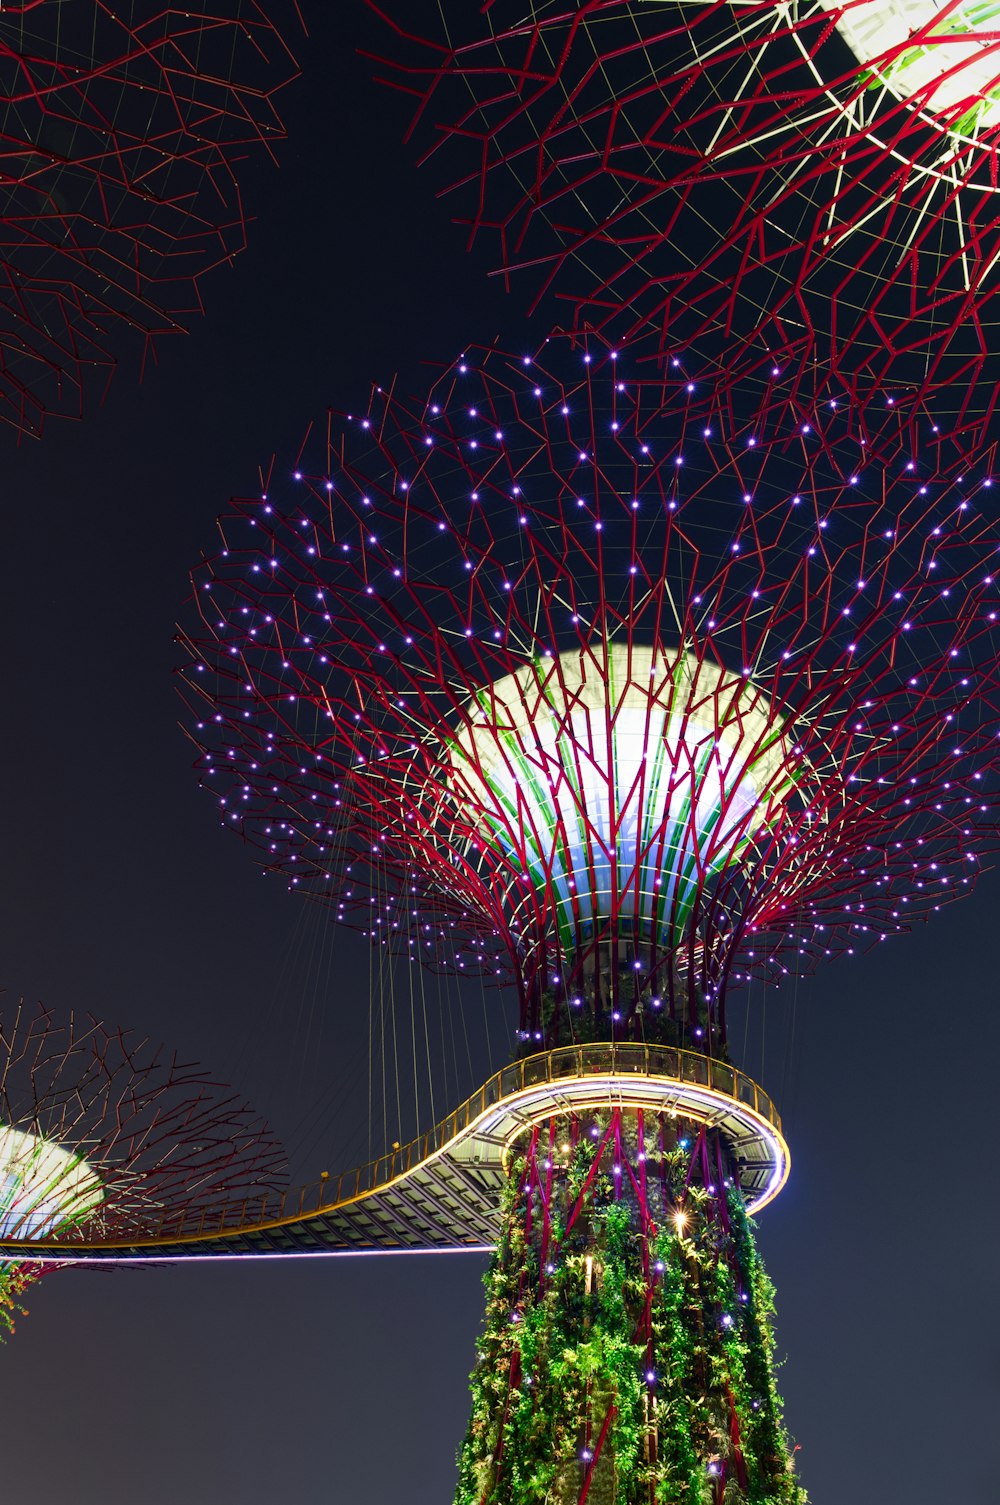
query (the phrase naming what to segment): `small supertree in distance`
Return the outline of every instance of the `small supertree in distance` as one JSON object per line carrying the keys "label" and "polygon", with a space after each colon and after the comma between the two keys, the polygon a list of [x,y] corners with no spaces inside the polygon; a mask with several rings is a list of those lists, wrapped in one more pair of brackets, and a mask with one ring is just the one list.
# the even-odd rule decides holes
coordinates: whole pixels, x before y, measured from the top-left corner
{"label": "small supertree in distance", "polygon": [[[740,1135],[710,1087],[728,1075],[727,994],[754,975],[779,980],[817,958],[879,942],[968,889],[993,830],[1000,713],[996,659],[998,537],[977,509],[991,457],[968,458],[917,408],[828,400],[791,421],[788,395],[765,383],[713,403],[707,373],[642,380],[624,351],[555,336],[535,355],[469,350],[413,405],[376,388],[367,410],[306,440],[294,471],[220,520],[221,548],[196,570],[186,678],[203,781],[262,862],[384,947],[418,963],[483,972],[516,993],[521,1054],[541,1062],[506,1151],[509,1176],[457,1496],[460,1505],[538,1501],[798,1502],[774,1379],[769,1287],[756,1255],[739,1173]],[[611,1071],[588,1099],[587,1072]],[[653,1071],[640,1096],[629,1071]]]}
{"label": "small supertree in distance", "polygon": [[[285,1182],[284,1153],[264,1124],[238,1096],[199,1068],[130,1033],[108,1028],[89,1017],[71,1016],[62,1023],[46,1008],[4,1005],[0,1013],[0,1237],[15,1241],[80,1237],[140,1238],[159,1226],[177,1229],[233,1199],[261,1196]],[[0,1261],[0,1336],[12,1329],[28,1285],[58,1265],[47,1252],[46,1262]]]}
{"label": "small supertree in distance", "polygon": [[1000,251],[1000,201],[996,194],[1000,106],[1000,7],[977,0],[792,0],[791,4],[702,5],[666,0],[533,0],[526,6],[499,0],[482,10],[444,3],[437,33],[420,43],[409,6],[370,0],[394,29],[383,76],[415,96],[415,138],[434,159],[469,235],[493,241],[499,265],[535,296],[550,289],[577,321],[619,341],[650,329],[654,351],[719,336],[731,371],[760,360],[828,363],[840,380],[914,387],[963,420],[972,439],[988,421],[996,402],[997,258]]}
{"label": "small supertree in distance", "polygon": [[196,0],[183,7],[164,6],[159,0],[129,0],[123,5],[97,0],[8,0],[0,9],[0,418],[25,435],[39,432],[46,414],[78,415],[91,377],[110,374],[123,325],[147,341],[182,328],[201,306],[200,279],[214,266],[232,259],[243,247],[247,222],[240,186],[241,166],[250,155],[272,152],[282,133],[275,96],[296,70],[289,47],[299,26],[296,0],[264,5],[255,0]]}

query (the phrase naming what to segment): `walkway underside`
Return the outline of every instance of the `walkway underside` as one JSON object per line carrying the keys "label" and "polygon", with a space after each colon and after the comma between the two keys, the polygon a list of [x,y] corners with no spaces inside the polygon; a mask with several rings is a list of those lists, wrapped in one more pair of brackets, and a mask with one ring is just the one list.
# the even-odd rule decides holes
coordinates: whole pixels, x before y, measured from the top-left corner
{"label": "walkway underside", "polygon": [[9,1240],[0,1243],[0,1260],[58,1258],[60,1262],[127,1261],[493,1249],[499,1232],[507,1150],[521,1134],[553,1116],[616,1108],[638,1108],[717,1128],[728,1146],[749,1210],[759,1209],[775,1197],[788,1175],[789,1159],[778,1115],[769,1098],[747,1077],[731,1067],[682,1050],[630,1044],[566,1047],[507,1066],[433,1131],[366,1167],[295,1191],[223,1207],[200,1218],[196,1226],[150,1219],[149,1227],[113,1238],[92,1225],[64,1231],[57,1239]]}

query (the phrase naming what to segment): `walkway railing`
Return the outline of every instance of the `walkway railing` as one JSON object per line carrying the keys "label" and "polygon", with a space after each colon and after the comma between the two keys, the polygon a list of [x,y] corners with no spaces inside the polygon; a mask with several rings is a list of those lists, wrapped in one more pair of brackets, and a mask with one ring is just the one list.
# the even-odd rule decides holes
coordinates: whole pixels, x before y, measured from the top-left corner
{"label": "walkway railing", "polygon": [[[458,1108],[425,1134],[357,1169],[298,1188],[205,1210],[189,1217],[171,1212],[142,1230],[141,1239],[156,1242],[177,1238],[212,1237],[241,1230],[297,1221],[350,1202],[395,1180],[442,1150],[491,1107],[534,1086],[593,1075],[638,1076],[665,1078],[705,1088],[750,1108],[781,1133],[781,1120],[772,1101],[751,1078],[732,1066],[683,1049],[655,1045],[602,1043],[563,1047],[520,1060],[502,1068]],[[60,1244],[95,1242],[93,1223],[59,1233]]]}

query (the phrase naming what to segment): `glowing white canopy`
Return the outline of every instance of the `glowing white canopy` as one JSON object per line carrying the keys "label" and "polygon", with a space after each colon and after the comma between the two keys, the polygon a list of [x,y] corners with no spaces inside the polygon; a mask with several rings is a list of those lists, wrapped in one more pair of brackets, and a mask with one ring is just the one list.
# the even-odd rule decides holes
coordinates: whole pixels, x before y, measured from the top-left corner
{"label": "glowing white canopy", "polygon": [[98,1176],[85,1160],[53,1141],[32,1133],[0,1125],[0,1237],[14,1239],[44,1237],[80,1220],[98,1207],[104,1198]]}
{"label": "glowing white canopy", "polygon": [[[835,26],[862,66],[902,101],[913,99],[922,113],[948,116],[948,128],[956,134],[974,136],[982,129],[1000,123],[1000,3],[996,0],[963,0],[946,8],[943,0],[865,0],[843,6],[843,0],[818,0],[824,10],[838,13]],[[873,60],[899,47],[892,61],[873,67]],[[916,34],[920,39],[907,46]]]}
{"label": "glowing white canopy", "polygon": [[705,884],[746,852],[756,833],[773,825],[794,787],[801,760],[786,738],[783,720],[748,678],[735,677],[683,650],[612,644],[593,653],[572,652],[532,662],[478,693],[451,744],[450,786],[474,823],[513,860],[516,873],[504,898],[514,917],[523,903],[525,874],[535,895],[543,897],[568,952],[603,922],[624,922],[666,945],[680,942]]}

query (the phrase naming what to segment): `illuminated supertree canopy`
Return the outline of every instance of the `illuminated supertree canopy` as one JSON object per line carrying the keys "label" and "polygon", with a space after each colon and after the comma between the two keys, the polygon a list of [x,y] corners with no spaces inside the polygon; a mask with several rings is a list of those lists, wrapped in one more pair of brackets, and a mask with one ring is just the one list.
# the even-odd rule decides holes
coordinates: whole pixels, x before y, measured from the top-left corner
{"label": "illuminated supertree canopy", "polygon": [[702,1502],[706,1505],[802,1505],[774,1376],[771,1293],[747,1225],[740,1146],[767,1127],[737,1089],[715,1090],[727,1053],[726,994],[755,975],[779,980],[819,957],[884,940],[968,889],[995,834],[1000,711],[996,645],[998,532],[985,517],[992,455],[965,452],[921,406],[814,377],[812,400],[774,369],[754,380],[673,360],[657,369],[591,334],[550,337],[537,353],[471,348],[415,403],[376,388],[366,409],[307,437],[293,469],[220,519],[221,546],[196,571],[184,682],[204,782],[262,863],[397,957],[511,984],[519,1003],[519,1106],[503,1150],[506,1181],[455,1505]]}
{"label": "illuminated supertree canopy", "polygon": [[[161,1228],[176,1229],[229,1201],[261,1195],[285,1182],[284,1154],[263,1123],[239,1097],[200,1069],[142,1039],[87,1018],[72,1017],[63,1024],[44,1008],[6,1007],[0,1017],[0,1236],[7,1239],[114,1237],[140,1239]],[[53,1266],[20,1261],[0,1263],[0,1330],[12,1328],[24,1289]]]}
{"label": "illuminated supertree canopy", "polygon": [[145,340],[181,328],[200,307],[199,280],[213,266],[231,259],[244,245],[246,216],[239,182],[244,159],[270,150],[282,133],[274,96],[296,69],[287,45],[298,25],[296,0],[275,7],[250,0],[197,0],[181,9],[143,0],[113,6],[102,0],[14,0],[0,9],[0,417],[24,433],[37,433],[47,413],[78,414],[90,375],[112,368],[118,327],[129,326]]}
{"label": "illuminated supertree canopy", "polygon": [[633,0],[534,0],[527,8],[499,2],[480,13],[445,5],[441,34],[418,47],[404,7],[377,5],[397,32],[388,77],[417,98],[418,138],[438,157],[469,235],[494,237],[500,265],[533,289],[554,291],[581,325],[593,325],[617,341],[651,328],[657,343],[674,352],[684,342],[718,338],[732,367],[759,357],[829,362],[841,378],[916,388],[978,430],[994,409],[996,377],[977,384],[996,342],[995,268],[1000,241],[996,143],[1000,119],[1000,11],[990,2],[917,0],[796,0],[791,4],[696,4]]}
{"label": "illuminated supertree canopy", "polygon": [[186,637],[192,660],[185,672],[204,782],[263,863],[389,949],[515,985],[525,1050],[590,1039],[654,1039],[724,1051],[726,987],[760,974],[774,978],[903,930],[970,886],[993,830],[998,738],[996,534],[979,509],[992,484],[988,455],[969,460],[922,411],[885,399],[858,411],[847,397],[796,413],[778,381],[712,403],[710,375],[676,369],[655,382],[637,375],[625,353],[554,337],[534,356],[472,349],[412,405],[376,388],[367,411],[306,441],[295,472],[221,519],[222,546],[193,576],[200,621]]}

